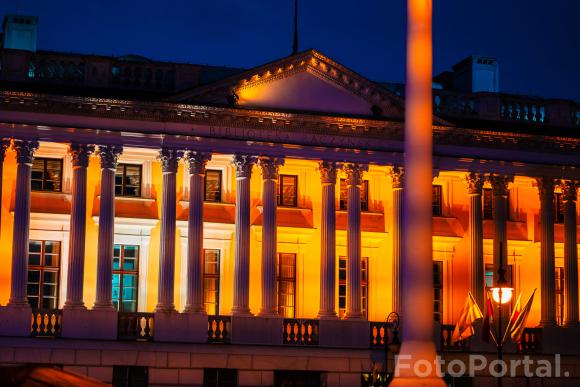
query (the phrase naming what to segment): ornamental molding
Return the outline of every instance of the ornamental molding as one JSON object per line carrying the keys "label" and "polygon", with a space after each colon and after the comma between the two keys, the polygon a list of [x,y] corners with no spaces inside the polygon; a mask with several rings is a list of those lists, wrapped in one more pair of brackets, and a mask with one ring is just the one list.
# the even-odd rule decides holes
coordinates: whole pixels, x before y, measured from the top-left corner
{"label": "ornamental molding", "polygon": [[184,157],[188,166],[189,175],[197,175],[204,176],[206,169],[206,164],[212,157],[211,153],[194,151],[193,150],[189,150],[185,153]]}
{"label": "ornamental molding", "polygon": [[32,165],[34,158],[34,152],[38,149],[39,145],[38,141],[32,140],[33,141],[23,140],[15,140],[13,144],[13,148],[16,153],[16,159],[18,164]]}
{"label": "ornamental molding", "polygon": [[158,155],[158,159],[161,163],[163,173],[173,173],[173,174],[177,173],[179,161],[183,156],[184,152],[180,150],[166,148],[162,148]]}
{"label": "ornamental molding", "polygon": [[247,178],[248,180],[251,176],[252,170],[253,165],[257,162],[257,157],[255,156],[243,154],[236,154],[233,158],[233,163],[236,169],[236,177],[239,179]]}
{"label": "ornamental molding", "polygon": [[74,167],[80,167],[84,168],[88,167],[90,155],[95,151],[95,146],[93,145],[74,143],[70,143],[68,151],[71,158],[73,168]]}
{"label": "ornamental molding", "polygon": [[[207,85],[182,92],[168,98],[167,101],[186,102],[196,101],[215,102],[224,100],[233,93],[237,94],[242,90],[280,80],[301,72],[306,72],[316,77],[330,82],[360,97],[372,106],[380,106],[385,117],[404,118],[404,101],[397,95],[336,62],[316,50],[309,50],[243,72]],[[441,123],[445,122],[435,117],[436,122]]]}
{"label": "ornamental molding", "polygon": [[120,146],[110,145],[106,145],[104,146],[99,146],[97,152],[96,152],[100,158],[101,162],[101,169],[107,169],[115,171],[117,167],[119,157],[122,153],[124,149]]}
{"label": "ornamental molding", "polygon": [[483,186],[486,180],[484,175],[480,173],[474,172],[470,172],[465,175],[465,183],[467,187],[469,195],[482,195]]}
{"label": "ornamental molding", "polygon": [[349,163],[344,165],[343,169],[347,176],[346,182],[347,186],[361,186],[363,182],[363,173],[368,171],[368,165],[364,164],[353,163]]}
{"label": "ornamental molding", "polygon": [[493,174],[493,173],[489,175],[488,179],[491,184],[494,196],[498,196],[507,197],[509,194],[509,189],[508,187],[510,183],[513,183],[514,179],[514,175],[509,175]]}
{"label": "ornamental molding", "polygon": [[[207,126],[212,136],[224,138],[236,138],[245,137],[249,140],[257,140],[261,138],[276,142],[292,142],[291,135],[300,134],[307,137],[311,145],[335,146],[347,148],[372,148],[373,139],[389,140],[399,143],[403,141],[404,127],[402,122],[367,118],[340,117],[321,114],[310,114],[275,112],[258,110],[183,104],[164,102],[148,102],[101,98],[49,95],[7,91],[0,91],[0,111],[57,114],[75,116],[82,120],[82,117],[158,122],[162,128],[167,122]],[[434,146],[443,145],[492,149],[543,152],[560,154],[564,153],[577,154],[580,147],[580,139],[576,137],[554,136],[500,131],[491,129],[493,122],[489,122],[490,129],[473,129],[434,125],[433,130]],[[332,144],[321,143],[318,137],[325,135],[334,139]],[[192,135],[185,132],[180,134]]]}
{"label": "ornamental molding", "polygon": [[284,165],[284,160],[283,158],[260,156],[258,162],[262,172],[262,176],[264,180],[277,180],[278,178],[279,167]]}
{"label": "ornamental molding", "polygon": [[340,166],[336,162],[323,160],[319,162],[319,171],[321,176],[321,180],[322,184],[336,184],[337,173]]}
{"label": "ornamental molding", "polygon": [[403,189],[404,187],[404,168],[401,166],[397,165],[393,165],[393,166],[390,171],[391,181],[392,179],[392,185],[394,189]]}
{"label": "ornamental molding", "polygon": [[573,202],[577,200],[578,193],[577,192],[579,186],[580,188],[580,182],[573,180],[562,180],[558,183],[562,191],[564,201]]}

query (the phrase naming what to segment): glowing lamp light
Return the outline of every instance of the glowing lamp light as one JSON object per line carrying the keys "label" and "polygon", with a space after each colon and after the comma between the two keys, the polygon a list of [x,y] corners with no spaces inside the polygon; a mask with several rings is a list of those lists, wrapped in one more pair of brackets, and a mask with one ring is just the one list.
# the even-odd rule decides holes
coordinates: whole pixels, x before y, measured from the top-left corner
{"label": "glowing lamp light", "polygon": [[502,286],[497,286],[499,287],[495,287],[491,288],[492,296],[493,299],[496,304],[503,304],[501,305],[508,303],[512,298],[513,292],[513,288]]}

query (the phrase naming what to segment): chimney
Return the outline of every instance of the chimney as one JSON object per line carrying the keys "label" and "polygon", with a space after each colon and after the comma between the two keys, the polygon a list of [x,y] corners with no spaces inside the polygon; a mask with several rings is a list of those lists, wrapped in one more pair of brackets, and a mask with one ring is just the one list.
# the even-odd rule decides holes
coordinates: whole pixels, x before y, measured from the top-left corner
{"label": "chimney", "polygon": [[36,51],[37,31],[37,27],[38,17],[9,14],[4,17],[3,25],[2,48],[24,50],[34,52]]}

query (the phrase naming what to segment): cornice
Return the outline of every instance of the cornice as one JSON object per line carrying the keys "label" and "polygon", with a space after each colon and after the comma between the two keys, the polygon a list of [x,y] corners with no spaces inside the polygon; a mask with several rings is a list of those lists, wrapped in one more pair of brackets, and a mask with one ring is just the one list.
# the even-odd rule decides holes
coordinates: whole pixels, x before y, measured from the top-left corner
{"label": "cornice", "polygon": [[[375,119],[268,111],[162,102],[148,102],[101,98],[51,95],[9,91],[0,91],[0,110],[65,115],[110,119],[146,121],[164,123],[170,122],[209,126],[251,129],[267,131],[333,135],[371,139],[375,138],[399,142],[403,141],[404,127],[402,122]],[[577,154],[580,143],[579,138],[496,131],[492,130],[462,128],[434,125],[433,129],[434,145],[489,148],[494,149],[510,149]]]}

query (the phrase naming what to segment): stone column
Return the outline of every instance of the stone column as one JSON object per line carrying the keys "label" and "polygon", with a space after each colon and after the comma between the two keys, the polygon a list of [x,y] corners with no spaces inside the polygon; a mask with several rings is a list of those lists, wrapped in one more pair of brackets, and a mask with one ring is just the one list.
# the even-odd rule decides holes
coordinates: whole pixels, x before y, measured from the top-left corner
{"label": "stone column", "polygon": [[263,183],[262,202],[263,207],[262,228],[262,303],[259,315],[265,317],[273,317],[278,315],[277,302],[276,280],[277,246],[277,229],[276,212],[277,208],[276,187],[279,166],[283,165],[284,160],[279,158],[260,157],[259,162],[262,172]]}
{"label": "stone column", "polygon": [[29,245],[30,203],[31,181],[31,168],[34,157],[34,153],[38,148],[38,141],[14,140],[13,148],[16,152],[17,168],[13,235],[12,254],[11,290],[9,306],[22,307],[28,307],[27,292],[27,273]]}
{"label": "stone column", "polygon": [[[6,149],[10,146],[10,139],[4,139],[0,140],[0,202],[2,199],[2,194],[3,162],[4,162]],[[2,216],[1,215],[1,210],[0,213],[0,226],[1,224],[1,220]]]}
{"label": "stone column", "polygon": [[483,222],[482,199],[482,190],[485,177],[481,174],[472,172],[466,175],[466,181],[469,199],[469,225],[468,229],[470,242],[470,290],[476,301],[482,309],[484,306],[484,268],[483,245]]}
{"label": "stone column", "polygon": [[493,250],[494,276],[494,281],[497,282],[497,271],[499,267],[499,262],[500,246],[502,247],[503,263],[503,268],[507,270],[507,253],[508,249],[507,242],[507,206],[509,194],[508,186],[513,180],[513,176],[490,174],[489,179],[492,186],[493,216],[494,229]]}
{"label": "stone column", "polygon": [[204,179],[207,161],[211,160],[211,154],[207,153],[192,151],[188,151],[185,157],[188,163],[190,192],[189,201],[187,271],[187,294],[185,312],[205,314],[203,299],[203,220],[204,188]]}
{"label": "stone column", "polygon": [[256,161],[256,157],[247,155],[235,155],[233,161],[236,168],[236,213],[235,220],[236,224],[235,235],[234,284],[234,299],[232,311],[232,315],[239,316],[247,316],[251,315],[249,307],[249,286],[250,252],[250,180],[253,166]]}
{"label": "stone column", "polygon": [[402,315],[401,284],[402,278],[401,273],[403,238],[403,219],[404,177],[404,168],[394,165],[391,171],[392,185],[393,218],[392,223],[393,251],[393,269],[392,273],[393,277],[392,281],[393,303],[392,311]]}
{"label": "stone column", "polygon": [[158,157],[161,163],[163,176],[162,187],[161,221],[160,236],[160,259],[158,293],[158,301],[155,312],[175,312],[174,297],[175,254],[176,216],[176,177],[179,161],[183,155],[182,151],[173,149],[163,148],[160,152]]}
{"label": "stone column", "polygon": [[564,323],[567,326],[579,326],[579,309],[578,286],[578,267],[577,244],[577,226],[576,224],[577,210],[576,206],[578,182],[568,180],[561,183],[564,202],[564,276],[564,290],[566,311]]}
{"label": "stone column", "polygon": [[112,266],[114,242],[115,195],[115,173],[117,166],[118,157],[122,152],[122,147],[118,146],[100,146],[97,152],[101,160],[101,178],[100,201],[98,243],[97,268],[97,277],[96,298],[93,309],[114,309],[112,301]]}
{"label": "stone column", "polygon": [[541,254],[541,314],[540,325],[545,326],[556,326],[555,291],[555,264],[554,241],[554,179],[547,177],[537,178],[540,201],[540,232]]}
{"label": "stone column", "polygon": [[347,164],[344,169],[347,174],[347,180],[346,180],[348,192],[347,213],[348,218],[347,224],[347,308],[345,318],[350,319],[362,319],[361,304],[361,274],[360,270],[361,250],[361,207],[360,190],[362,183],[362,176],[364,171],[368,170],[367,165],[357,164]]}
{"label": "stone column", "polygon": [[337,318],[335,306],[336,272],[336,222],[335,191],[337,172],[337,163],[329,161],[322,161],[318,164],[321,177],[322,189],[321,239],[321,257],[320,290],[320,309],[318,315],[319,318]]}
{"label": "stone column", "polygon": [[70,220],[70,231],[69,254],[66,301],[64,305],[64,309],[86,309],[83,298],[86,224],[87,173],[90,155],[94,152],[94,146],[85,144],[78,144],[74,143],[69,146],[69,152],[71,156],[73,170],[72,175],[72,194]]}

